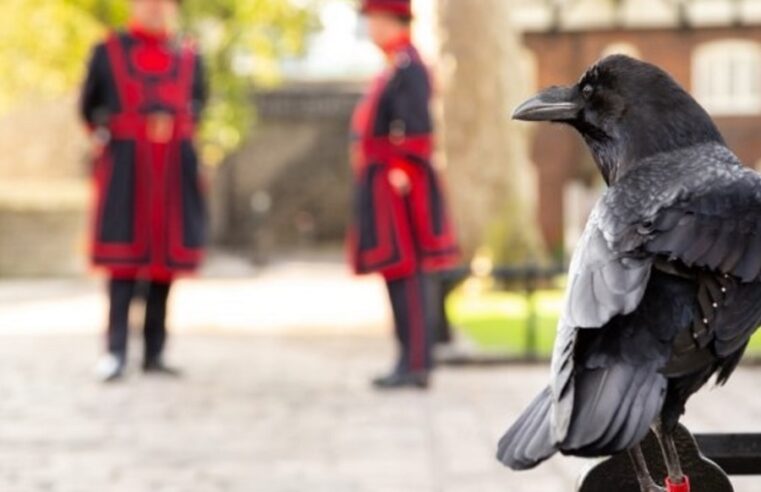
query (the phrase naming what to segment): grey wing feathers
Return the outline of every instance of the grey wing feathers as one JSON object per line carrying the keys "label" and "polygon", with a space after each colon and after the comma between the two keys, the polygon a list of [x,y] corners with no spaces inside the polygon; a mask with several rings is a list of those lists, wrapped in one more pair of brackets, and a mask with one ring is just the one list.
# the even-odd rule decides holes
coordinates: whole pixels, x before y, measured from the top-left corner
{"label": "grey wing feathers", "polygon": [[658,366],[654,363],[644,365],[616,364],[609,367],[584,372],[583,376],[578,379],[576,392],[579,403],[574,408],[573,423],[562,445],[563,451],[579,456],[599,456],[603,454],[612,454],[622,451],[643,438],[660,410],[666,393],[666,378],[658,372]]}
{"label": "grey wing feathers", "polygon": [[[718,357],[728,357],[739,351],[743,351],[753,333],[761,323],[761,283],[738,284],[716,311],[714,349]],[[724,378],[720,377],[718,382],[722,382]]]}
{"label": "grey wing feathers", "polygon": [[732,275],[746,282],[757,281],[761,276],[761,201],[761,176],[751,171],[743,170],[735,174],[732,179],[706,190],[700,190],[697,195],[662,210],[655,219],[649,239],[644,248],[651,253],[666,255],[681,260],[685,265],[701,267]]}
{"label": "grey wing feathers", "polygon": [[553,436],[558,443],[565,439],[573,410],[574,390],[572,379],[574,372],[574,352],[578,329],[602,327],[615,316],[631,313],[639,305],[647,286],[652,264],[652,259],[627,257],[613,251],[604,237],[600,225],[601,214],[599,208],[604,206],[602,200],[592,213],[571,264],[565,305],[559,324],[552,362],[552,391],[554,403],[552,417]]}
{"label": "grey wing feathers", "polygon": [[[575,445],[582,454],[592,443],[588,438],[614,445],[630,433],[641,433],[641,425],[650,425],[646,417],[636,419],[637,424],[630,424],[631,418],[609,423],[613,416],[609,397],[593,399],[587,393],[596,387],[605,392],[611,391],[609,384],[617,385],[625,380],[628,401],[646,398],[638,409],[655,407],[649,394],[642,395],[642,385],[649,385],[655,393],[660,392],[659,385],[647,379],[654,377],[655,371],[631,366],[610,374],[606,370],[588,371],[581,382],[575,380],[576,345],[581,331],[604,327],[613,317],[629,314],[637,308],[646,290],[652,263],[651,259],[626,257],[611,249],[604,237],[600,221],[601,213],[600,208],[605,206],[601,200],[591,215],[571,263],[569,281],[563,313],[559,322],[552,361],[552,383],[529,407],[507,432],[500,442],[498,458],[513,469],[531,468],[558,450],[569,451]],[[589,434],[586,438],[580,433],[569,435],[572,419],[579,432],[587,431],[596,424],[614,435],[608,436]],[[596,409],[606,413],[606,423],[588,421],[589,416],[596,416]],[[577,385],[585,400],[583,407],[574,404]],[[594,379],[601,375],[608,385]],[[631,380],[639,381],[639,385],[631,384]]]}
{"label": "grey wing feathers", "polygon": [[721,283],[705,274],[700,286],[717,285],[722,291],[714,289],[705,296],[712,302],[701,304],[701,312],[714,331],[714,350],[719,357],[726,357],[744,346],[761,321],[760,291],[761,273],[761,176],[751,170],[737,169],[708,188],[695,190],[692,195],[661,210],[654,219],[642,248],[648,253],[666,256],[689,267],[697,267],[712,273]]}
{"label": "grey wing feathers", "polygon": [[525,470],[548,458],[557,451],[557,447],[553,442],[551,437],[549,413],[552,403],[550,388],[547,388],[533,401],[507,433],[502,438],[499,443],[497,457],[504,464],[515,470]]}

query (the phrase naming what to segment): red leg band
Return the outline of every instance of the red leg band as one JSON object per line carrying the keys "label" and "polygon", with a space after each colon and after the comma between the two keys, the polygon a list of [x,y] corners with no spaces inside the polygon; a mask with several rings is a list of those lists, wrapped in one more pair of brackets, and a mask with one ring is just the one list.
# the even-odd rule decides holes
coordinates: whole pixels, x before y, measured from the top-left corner
{"label": "red leg band", "polygon": [[682,482],[677,484],[672,483],[668,477],[667,477],[665,482],[666,486],[667,492],[690,492],[690,485],[689,478],[685,475]]}

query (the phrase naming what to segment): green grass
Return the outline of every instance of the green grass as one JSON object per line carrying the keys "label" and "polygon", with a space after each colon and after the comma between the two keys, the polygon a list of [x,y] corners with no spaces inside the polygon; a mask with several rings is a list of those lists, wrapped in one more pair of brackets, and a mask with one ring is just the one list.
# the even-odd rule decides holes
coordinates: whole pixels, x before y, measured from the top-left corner
{"label": "green grass", "polygon": [[[527,321],[529,313],[529,302],[524,295],[519,293],[494,291],[478,293],[468,292],[466,288],[461,288],[449,297],[447,308],[452,323],[463,331],[464,335],[484,351],[504,353],[514,356],[527,355]],[[551,353],[557,321],[562,305],[562,290],[544,290],[536,292],[531,302],[535,305],[536,327],[536,353],[541,357],[549,357]],[[757,357],[761,356],[761,329],[752,340],[747,354]]]}

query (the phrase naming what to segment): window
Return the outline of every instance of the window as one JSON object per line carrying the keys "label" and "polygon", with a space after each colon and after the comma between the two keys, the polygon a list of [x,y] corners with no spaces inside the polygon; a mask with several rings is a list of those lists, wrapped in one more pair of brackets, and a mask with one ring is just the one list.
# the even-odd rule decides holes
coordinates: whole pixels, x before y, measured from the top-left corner
{"label": "window", "polygon": [[754,42],[738,40],[727,40],[704,44],[696,49],[693,56],[693,89],[695,97],[711,113],[717,115],[744,115],[761,113],[761,45]]}

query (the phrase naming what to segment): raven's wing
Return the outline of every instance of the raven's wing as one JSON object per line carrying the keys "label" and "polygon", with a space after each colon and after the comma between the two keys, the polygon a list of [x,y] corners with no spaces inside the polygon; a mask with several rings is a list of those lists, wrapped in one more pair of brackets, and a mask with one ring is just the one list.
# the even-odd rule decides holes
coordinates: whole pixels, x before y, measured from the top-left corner
{"label": "raven's wing", "polygon": [[761,175],[748,169],[734,169],[709,185],[699,188],[659,211],[654,217],[638,227],[644,237],[643,248],[646,252],[667,257],[698,273],[697,277],[702,326],[695,329],[695,336],[703,339],[702,344],[712,343],[716,356],[726,357],[743,348],[761,321],[761,228]]}
{"label": "raven's wing", "polygon": [[[742,167],[736,157],[724,145],[709,144],[651,157],[607,190],[593,211],[571,264],[566,302],[559,324],[552,364],[552,429],[555,442],[573,446],[576,439],[568,434],[574,410],[574,392],[585,385],[575,380],[581,374],[577,366],[579,330],[587,328],[605,328],[615,318],[633,313],[641,303],[647,289],[653,265],[665,257],[681,260],[684,264],[710,268],[712,263],[734,267],[723,271],[730,276],[723,281],[700,281],[701,305],[713,306],[716,301],[705,293],[725,295],[724,304],[735,304],[735,309],[714,313],[709,318],[717,317],[715,341],[717,348],[728,353],[744,344],[761,314],[761,306],[750,308],[758,293],[756,287],[730,290],[734,275],[744,279],[759,278],[761,269],[761,176]],[[729,224],[728,218],[734,220],[734,228]]]}
{"label": "raven's wing", "polygon": [[[626,426],[616,420],[617,408],[627,401],[631,406],[646,407],[644,401],[654,400],[649,394],[660,389],[658,383],[647,380],[657,371],[641,370],[631,365],[626,368],[616,367],[602,367],[597,370],[587,370],[584,366],[577,367],[578,345],[583,343],[582,331],[591,332],[608,325],[613,318],[634,312],[645,294],[651,271],[652,259],[620,254],[614,250],[604,236],[605,224],[601,217],[614,217],[605,211],[606,203],[601,199],[591,214],[571,262],[564,306],[558,326],[551,368],[551,383],[523,413],[499,441],[498,459],[515,470],[531,468],[558,451],[580,450],[594,441],[602,440],[611,441],[618,436],[608,436],[609,431],[617,435]],[[595,417],[603,413],[605,421]]]}
{"label": "raven's wing", "polygon": [[555,442],[563,442],[567,435],[574,408],[574,369],[576,343],[580,329],[602,328],[615,316],[629,314],[636,309],[645,293],[651,270],[652,258],[625,255],[614,250],[604,236],[605,223],[602,218],[614,216],[605,213],[606,202],[602,198],[593,211],[571,262],[564,306],[558,327],[551,367],[552,377],[551,390],[553,402],[551,417],[551,428]]}

